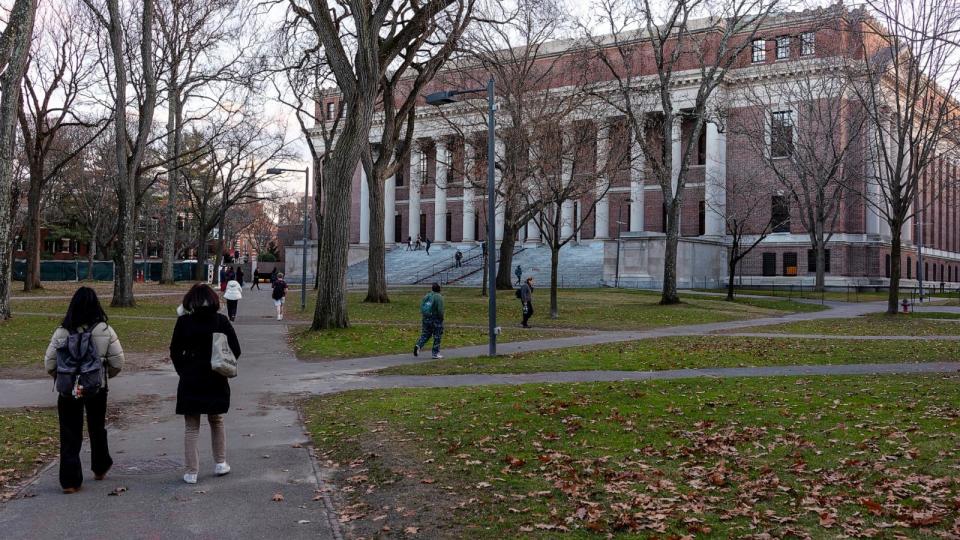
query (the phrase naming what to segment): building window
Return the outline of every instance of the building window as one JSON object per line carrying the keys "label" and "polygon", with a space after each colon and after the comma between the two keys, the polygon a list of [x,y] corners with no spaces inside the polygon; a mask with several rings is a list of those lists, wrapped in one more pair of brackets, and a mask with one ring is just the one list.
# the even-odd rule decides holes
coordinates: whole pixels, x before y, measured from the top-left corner
{"label": "building window", "polygon": [[394,241],[397,243],[403,243],[403,220],[401,214],[396,214],[394,217],[394,227],[395,231],[394,236]]}
{"label": "building window", "polygon": [[798,272],[797,257],[797,252],[788,252],[783,254],[783,276],[797,276]]}
{"label": "building window", "polygon": [[335,116],[336,106],[335,102],[331,101],[326,103],[326,120],[330,121],[334,120]]}
{"label": "building window", "polygon": [[667,232],[668,211],[666,202],[662,202],[662,211],[661,222],[662,228],[661,232]]}
{"label": "building window", "polygon": [[429,185],[429,178],[427,173],[428,169],[428,161],[426,153],[420,152],[419,156],[418,167],[418,179],[421,186]]}
{"label": "building window", "polygon": [[772,157],[789,157],[793,151],[793,120],[791,111],[776,111],[771,114],[770,144]]}
{"label": "building window", "polygon": [[762,276],[776,276],[776,253],[770,253],[766,252],[762,254]]}
{"label": "building window", "polygon": [[791,42],[790,37],[784,36],[776,39],[776,59],[780,60],[789,58],[790,54],[790,44]]}
{"label": "building window", "polygon": [[886,254],[888,255],[885,255],[885,276],[886,278],[890,278],[891,270],[891,258],[890,254]]}
{"label": "building window", "polygon": [[790,233],[790,211],[788,202],[786,196],[780,195],[776,195],[772,197],[771,206],[771,224],[772,232],[777,233]]}
{"label": "building window", "polygon": [[705,220],[706,214],[705,201],[701,199],[698,203],[698,235],[702,236],[705,235]]}
{"label": "building window", "polygon": [[[920,271],[918,267],[918,277],[921,279],[928,279],[930,275],[929,272],[929,263],[924,263],[923,272],[922,276],[920,275]],[[936,268],[935,264],[933,268]],[[935,280],[935,276],[934,274],[934,278]]]}
{"label": "building window", "polygon": [[752,42],[752,63],[760,63],[765,61],[766,57],[765,40],[761,39],[757,39]]}
{"label": "building window", "polygon": [[807,56],[815,54],[815,32],[806,32],[801,34],[800,38],[801,42],[801,56]]}
{"label": "building window", "polygon": [[697,157],[697,165],[706,165],[706,128],[702,129],[699,138],[698,136]]}
{"label": "building window", "polygon": [[447,212],[445,216],[445,237],[447,241],[453,241],[452,234],[452,212]]}
{"label": "building window", "polygon": [[69,238],[65,238],[61,239],[61,252],[66,253],[70,253],[71,249],[71,245],[70,247],[71,242]]}
{"label": "building window", "polygon": [[[807,250],[808,264],[808,273],[816,273],[816,251],[812,249],[809,250]],[[824,253],[824,269],[825,273],[830,273],[830,268],[831,250],[826,249]]]}

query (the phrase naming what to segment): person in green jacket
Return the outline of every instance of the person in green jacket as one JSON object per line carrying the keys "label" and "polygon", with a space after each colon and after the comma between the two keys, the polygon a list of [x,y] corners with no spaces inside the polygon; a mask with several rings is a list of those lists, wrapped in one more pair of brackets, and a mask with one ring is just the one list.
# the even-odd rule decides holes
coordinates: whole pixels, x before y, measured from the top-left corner
{"label": "person in green jacket", "polygon": [[440,359],[444,357],[439,353],[444,327],[443,328],[444,315],[444,300],[442,295],[440,294],[441,288],[438,283],[433,283],[431,292],[427,293],[423,298],[421,302],[422,328],[421,335],[414,347],[414,356],[418,356],[423,347],[432,335],[433,339],[432,356],[433,359]]}

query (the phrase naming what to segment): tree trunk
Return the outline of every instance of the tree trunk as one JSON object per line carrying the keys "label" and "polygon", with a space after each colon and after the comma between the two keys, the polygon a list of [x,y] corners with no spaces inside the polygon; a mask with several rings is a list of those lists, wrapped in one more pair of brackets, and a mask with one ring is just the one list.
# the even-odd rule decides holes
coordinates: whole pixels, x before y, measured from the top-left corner
{"label": "tree trunk", "polygon": [[7,27],[4,32],[9,39],[8,46],[9,55],[3,73],[0,77],[0,320],[9,319],[11,314],[9,300],[12,258],[12,227],[13,217],[10,211],[13,204],[11,193],[14,175],[14,168],[19,149],[15,148],[17,115],[20,101],[21,83],[28,61],[36,9],[36,0],[16,0],[8,16]]}
{"label": "tree trunk", "polygon": [[901,247],[902,223],[890,223],[891,227],[891,247],[890,282],[888,292],[888,297],[887,314],[896,315],[898,311],[899,293],[899,283],[901,275]]}
{"label": "tree trunk", "polygon": [[660,304],[665,305],[678,304],[680,300],[677,291],[677,258],[679,235],[679,216],[680,212],[679,195],[676,195],[667,215],[667,229],[665,243],[664,268],[662,294]]}
{"label": "tree trunk", "polygon": [[27,239],[26,246],[26,264],[23,291],[28,292],[38,288],[42,288],[40,277],[41,225],[41,194],[42,172],[31,171],[30,178],[30,187],[28,191],[26,235]]}
{"label": "tree trunk", "polygon": [[509,221],[505,220],[504,225],[503,238],[500,245],[500,255],[496,278],[496,286],[497,290],[513,290],[512,258],[516,243],[516,228]]}
{"label": "tree trunk", "polygon": [[735,235],[734,237],[729,254],[728,265],[728,280],[726,300],[729,301],[734,301],[735,297],[735,282],[736,268],[739,261],[739,242]]}
{"label": "tree trunk", "polygon": [[389,303],[385,271],[385,245],[384,230],[385,210],[384,205],[385,189],[384,182],[378,178],[379,174],[373,173],[366,175],[369,194],[369,229],[370,233],[368,247],[368,286],[367,295],[363,302],[376,303]]}
{"label": "tree trunk", "polygon": [[97,246],[97,239],[94,233],[89,244],[88,261],[87,280],[94,281],[94,261],[96,256]]}
{"label": "tree trunk", "polygon": [[[320,252],[320,275],[317,299],[312,326],[313,330],[344,328],[349,326],[345,289],[345,282],[349,245],[350,199],[349,195],[353,176],[359,159],[359,149],[364,142],[365,132],[361,135],[345,129],[333,153],[324,165],[323,175],[324,181],[324,221],[320,241],[323,248]],[[355,148],[347,151],[336,151],[343,144],[351,145]]]}
{"label": "tree trunk", "polygon": [[318,160],[314,160],[314,172],[315,176],[314,191],[314,200],[315,204],[314,208],[315,216],[315,220],[317,224],[317,255],[315,261],[315,277],[313,290],[317,290],[319,287],[320,263],[320,254],[322,251],[322,244],[320,240],[321,236],[320,233],[323,229],[322,196],[322,171],[318,170],[317,165],[321,162]]}
{"label": "tree trunk", "polygon": [[487,254],[482,254],[482,267],[481,290],[480,297],[486,297],[488,293],[488,278],[489,280],[488,271],[488,258]]}
{"label": "tree trunk", "polygon": [[551,269],[550,292],[550,315],[551,319],[559,319],[558,298],[558,274],[559,254],[560,246],[551,245]]}
{"label": "tree trunk", "polygon": [[825,289],[825,242],[819,240],[815,247],[816,270],[815,287],[815,292],[823,292]]}
{"label": "tree trunk", "polygon": [[206,232],[206,220],[201,218],[202,219],[198,219],[197,244],[197,266],[195,270],[195,277],[196,281],[204,281],[204,273],[207,257]]}
{"label": "tree trunk", "polygon": [[[218,286],[221,284],[220,276],[220,270],[224,263],[224,252],[226,244],[225,239],[225,234],[226,230],[225,223],[225,212],[221,212],[220,220],[218,226],[218,230],[217,251],[214,257],[214,268],[213,283]],[[304,245],[302,249],[306,249],[306,245]],[[305,268],[300,271],[305,272]]]}
{"label": "tree trunk", "polygon": [[179,189],[178,175],[180,144],[182,125],[180,114],[180,95],[175,64],[171,69],[168,105],[167,138],[167,156],[168,164],[167,179],[168,183],[167,200],[164,212],[165,218],[163,237],[163,255],[160,284],[171,284],[175,282],[174,273],[174,265],[176,256],[177,212]]}

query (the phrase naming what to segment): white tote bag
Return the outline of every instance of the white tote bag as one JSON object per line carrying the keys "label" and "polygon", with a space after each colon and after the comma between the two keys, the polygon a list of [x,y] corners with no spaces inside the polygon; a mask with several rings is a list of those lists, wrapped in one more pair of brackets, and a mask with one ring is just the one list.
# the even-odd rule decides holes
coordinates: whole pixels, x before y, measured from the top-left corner
{"label": "white tote bag", "polygon": [[228,378],[237,377],[238,362],[230,347],[226,334],[215,331],[212,335],[211,369],[215,372]]}

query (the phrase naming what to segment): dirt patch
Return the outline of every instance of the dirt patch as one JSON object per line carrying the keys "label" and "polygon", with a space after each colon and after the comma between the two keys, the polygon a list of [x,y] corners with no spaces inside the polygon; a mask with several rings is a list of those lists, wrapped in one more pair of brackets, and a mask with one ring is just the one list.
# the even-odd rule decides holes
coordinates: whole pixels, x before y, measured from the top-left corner
{"label": "dirt patch", "polygon": [[311,450],[328,483],[333,486],[331,497],[345,537],[359,539],[412,535],[427,538],[457,539],[464,538],[463,526],[454,518],[469,501],[443,482],[428,475],[422,466],[424,459],[416,456],[412,446],[405,444],[402,434],[387,435],[374,429],[344,443],[356,447],[355,458],[348,462],[338,462],[332,459],[333,450],[328,451],[314,446]]}

